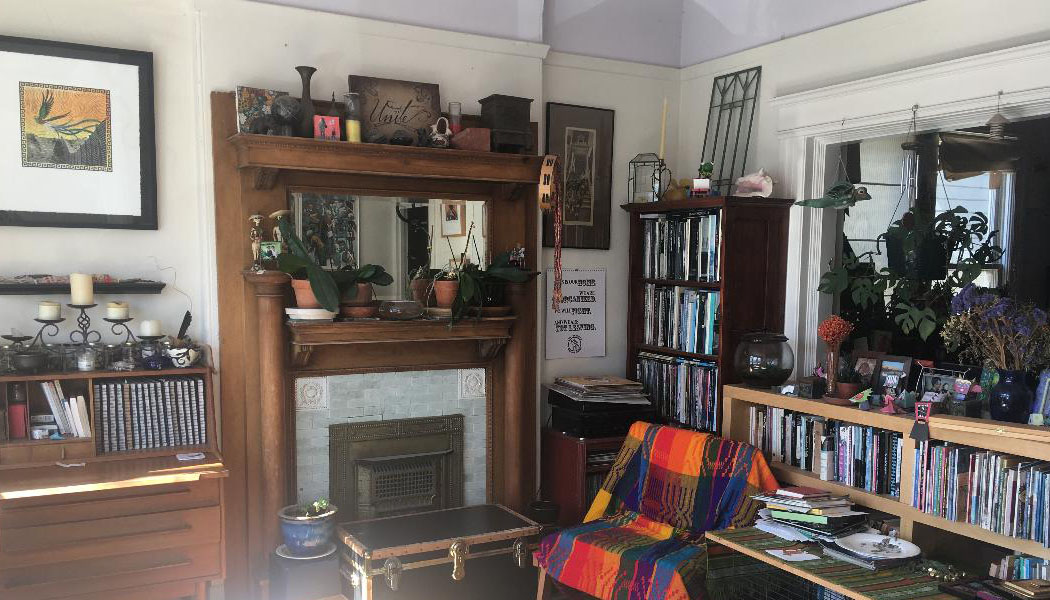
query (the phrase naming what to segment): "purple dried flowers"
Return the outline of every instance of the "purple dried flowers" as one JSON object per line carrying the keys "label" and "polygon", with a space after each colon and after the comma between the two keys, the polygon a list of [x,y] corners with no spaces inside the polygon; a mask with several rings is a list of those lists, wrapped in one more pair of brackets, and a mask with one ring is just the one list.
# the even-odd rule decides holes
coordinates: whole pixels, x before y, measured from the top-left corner
{"label": "purple dried flowers", "polygon": [[1046,312],[1029,303],[1021,304],[969,284],[953,297],[951,304],[952,313],[941,332],[949,349],[958,349],[963,358],[989,363],[999,369],[1024,370],[1037,370],[1050,364],[1050,329]]}

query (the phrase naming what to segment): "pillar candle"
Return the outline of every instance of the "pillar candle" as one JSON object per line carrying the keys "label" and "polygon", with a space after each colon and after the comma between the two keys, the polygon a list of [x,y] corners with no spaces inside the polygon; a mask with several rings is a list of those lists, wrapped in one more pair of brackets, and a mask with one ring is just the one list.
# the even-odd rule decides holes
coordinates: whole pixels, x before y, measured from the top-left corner
{"label": "pillar candle", "polygon": [[90,305],[94,303],[93,290],[93,276],[89,274],[74,273],[70,275],[71,304],[76,305]]}
{"label": "pillar candle", "polygon": [[61,305],[55,302],[49,301],[41,301],[38,306],[38,320],[57,320],[61,318]]}
{"label": "pillar candle", "polygon": [[127,319],[129,316],[129,307],[127,303],[122,301],[114,301],[108,303],[106,309],[106,318],[116,320]]}
{"label": "pillar candle", "polygon": [[361,143],[361,125],[359,120],[353,119],[345,119],[345,136],[347,142],[356,143]]}
{"label": "pillar candle", "polygon": [[146,337],[157,336],[161,335],[161,328],[159,320],[143,320],[140,326],[140,335]]}
{"label": "pillar candle", "polygon": [[661,121],[661,133],[658,157],[663,160],[665,157],[666,122],[668,107],[668,102],[666,97],[664,97]]}

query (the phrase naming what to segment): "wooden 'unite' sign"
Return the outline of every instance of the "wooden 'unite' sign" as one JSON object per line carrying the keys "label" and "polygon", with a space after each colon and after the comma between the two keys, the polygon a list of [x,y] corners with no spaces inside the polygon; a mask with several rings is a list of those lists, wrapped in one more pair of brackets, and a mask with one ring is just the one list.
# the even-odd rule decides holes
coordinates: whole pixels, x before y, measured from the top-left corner
{"label": "wooden 'unite' sign", "polygon": [[349,75],[348,82],[350,90],[359,94],[361,99],[361,116],[362,140],[389,143],[395,136],[408,135],[413,141],[412,145],[417,145],[416,129],[432,126],[441,115],[439,89],[437,84],[424,83],[354,75]]}

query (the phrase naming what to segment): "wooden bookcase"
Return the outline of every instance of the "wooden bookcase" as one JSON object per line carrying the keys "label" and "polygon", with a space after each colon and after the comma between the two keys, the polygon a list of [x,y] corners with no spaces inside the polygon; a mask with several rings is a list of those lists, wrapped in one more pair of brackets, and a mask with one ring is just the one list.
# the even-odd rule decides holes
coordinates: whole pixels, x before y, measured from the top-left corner
{"label": "wooden bookcase", "polygon": [[599,488],[612,465],[611,461],[594,461],[596,455],[616,454],[623,444],[625,436],[618,436],[598,438],[579,438],[555,430],[545,429],[542,435],[542,462],[541,477],[543,498],[559,503],[558,525],[569,526],[581,523],[594,497],[591,483],[596,480]]}
{"label": "wooden bookcase", "polygon": [[[126,372],[103,371],[0,375],[0,408],[6,409],[2,425],[5,439],[0,442],[0,596],[7,600],[90,599],[97,598],[206,599],[208,582],[225,577],[223,480],[229,474],[217,449],[216,420],[210,367]],[[97,443],[102,428],[96,421],[94,383],[191,375],[204,379],[205,395],[206,442],[201,444],[152,449],[102,452]],[[6,414],[14,386],[22,387],[28,399],[28,414],[52,414],[40,382],[59,380],[65,396],[85,396],[91,437],[56,440],[11,439]],[[174,455],[184,452],[202,452],[201,459],[181,461]]]}
{"label": "wooden bookcase", "polygon": [[[741,386],[724,386],[723,435],[729,439],[748,441],[750,427],[749,410],[750,406],[768,406],[825,417],[832,420],[884,429],[902,433],[904,442],[901,463],[900,497],[870,493],[862,489],[820,479],[816,474],[786,464],[770,461],[769,465],[780,484],[809,486],[848,496],[857,504],[900,517],[900,533],[902,538],[916,541],[922,547],[926,541],[943,543],[942,531],[997,547],[1050,560],[1050,549],[1035,541],[1006,536],[983,528],[929,514],[911,506],[914,467],[915,441],[908,437],[915,420],[907,415],[888,415],[783,395]],[[1040,460],[1050,460],[1050,430],[1040,427],[937,414],[929,420],[930,439],[963,445]],[[928,532],[926,536],[918,535],[920,527]]]}
{"label": "wooden bookcase", "polygon": [[[627,328],[628,347],[625,373],[630,377],[636,377],[638,353],[645,352],[713,362],[718,365],[718,379],[721,385],[737,381],[732,365],[733,353],[741,336],[746,333],[761,330],[781,332],[783,328],[789,210],[792,200],[770,198],[706,197],[674,201],[624,204],[621,208],[630,213],[629,268]],[[658,214],[681,215],[700,210],[717,210],[721,212],[719,239],[721,257],[718,281],[711,282],[653,279],[643,278],[644,216]],[[719,347],[716,355],[697,354],[644,344],[644,291],[646,283],[720,292]]]}
{"label": "wooden bookcase", "polygon": [[[123,372],[117,371],[65,372],[45,374],[21,375],[17,374],[0,376],[0,408],[7,410],[14,386],[21,386],[28,401],[27,415],[52,414],[39,383],[50,381],[60,381],[66,396],[81,395],[88,401],[88,413],[92,435],[88,438],[70,437],[60,440],[12,439],[7,418],[0,425],[6,434],[0,444],[0,467],[22,467],[37,464],[50,464],[56,461],[77,459],[112,460],[132,457],[139,458],[171,455],[176,452],[217,452],[216,422],[213,400],[213,387],[210,367],[196,367],[194,368]],[[191,445],[143,450],[99,452],[96,436],[99,426],[95,422],[96,399],[94,393],[94,384],[99,381],[149,379],[170,376],[200,376],[205,382],[206,443]]]}

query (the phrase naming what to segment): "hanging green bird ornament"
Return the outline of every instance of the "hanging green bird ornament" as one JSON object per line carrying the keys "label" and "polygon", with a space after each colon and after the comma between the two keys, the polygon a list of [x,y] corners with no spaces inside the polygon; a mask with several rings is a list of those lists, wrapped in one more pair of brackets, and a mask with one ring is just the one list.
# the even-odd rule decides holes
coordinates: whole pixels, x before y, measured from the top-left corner
{"label": "hanging green bird ornament", "polygon": [[865,187],[858,187],[848,181],[840,181],[828,189],[823,197],[799,201],[795,205],[816,208],[833,208],[837,210],[844,210],[853,206],[859,201],[872,199]]}

